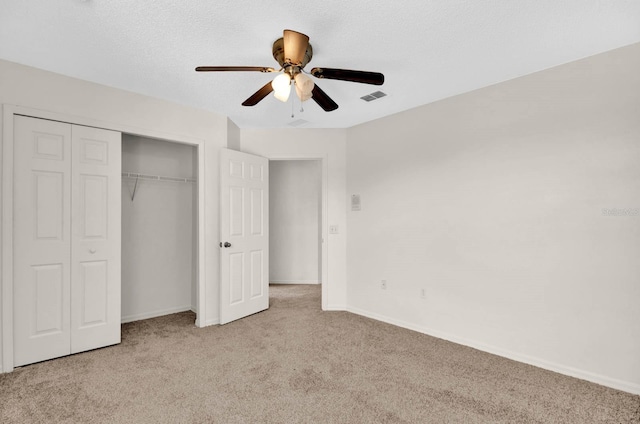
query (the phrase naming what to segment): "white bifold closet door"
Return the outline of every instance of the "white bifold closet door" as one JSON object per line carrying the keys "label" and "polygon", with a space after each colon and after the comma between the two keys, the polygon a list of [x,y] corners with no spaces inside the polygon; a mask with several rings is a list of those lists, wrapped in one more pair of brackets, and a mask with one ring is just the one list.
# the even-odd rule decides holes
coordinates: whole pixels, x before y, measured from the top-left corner
{"label": "white bifold closet door", "polygon": [[39,119],[16,116],[14,122],[14,367],[113,344],[120,343],[120,272],[121,227],[120,223],[121,133]]}

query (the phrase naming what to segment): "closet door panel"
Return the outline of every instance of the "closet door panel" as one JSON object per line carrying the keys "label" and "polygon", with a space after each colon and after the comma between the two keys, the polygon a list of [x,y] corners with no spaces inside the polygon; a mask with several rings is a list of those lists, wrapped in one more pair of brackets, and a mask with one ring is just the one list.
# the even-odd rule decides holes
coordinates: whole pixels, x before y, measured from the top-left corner
{"label": "closet door panel", "polygon": [[33,302],[31,306],[35,312],[32,323],[31,334],[37,336],[60,333],[64,330],[63,323],[64,318],[63,303],[64,289],[63,268],[61,264],[32,266],[33,277],[30,282],[33,286],[29,288],[33,291],[30,296]]}
{"label": "closet door panel", "polygon": [[63,224],[63,213],[68,209],[64,203],[64,188],[65,176],[64,172],[53,172],[33,171],[33,186],[35,206],[35,214],[34,218],[35,236],[37,240],[62,240]]}
{"label": "closet door panel", "polygon": [[79,286],[80,284],[80,305],[82,305],[79,327],[86,328],[90,326],[107,324],[107,307],[109,303],[108,290],[108,261],[87,261],[79,264],[81,268]]}
{"label": "closet door panel", "polygon": [[14,329],[14,366],[19,366],[70,354],[70,227],[71,125],[39,119],[17,116],[14,119]]}
{"label": "closet door panel", "polygon": [[73,199],[72,213],[71,296],[71,352],[74,353],[120,343],[121,306],[121,134],[117,132],[77,126],[72,126],[72,182],[71,187]]}
{"label": "closet door panel", "polygon": [[106,241],[108,238],[108,177],[99,175],[85,175],[79,175],[79,193],[80,195],[79,200],[82,204],[78,206],[82,214],[79,218],[81,222],[80,234],[80,238],[84,240],[99,240]]}

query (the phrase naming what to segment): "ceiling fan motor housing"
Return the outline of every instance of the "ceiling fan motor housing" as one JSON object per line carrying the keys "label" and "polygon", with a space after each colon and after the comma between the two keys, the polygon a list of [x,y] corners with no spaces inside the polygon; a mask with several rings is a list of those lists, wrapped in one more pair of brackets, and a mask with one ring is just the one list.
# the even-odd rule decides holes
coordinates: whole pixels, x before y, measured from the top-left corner
{"label": "ceiling fan motor housing", "polygon": [[304,57],[300,64],[296,64],[290,63],[286,60],[285,56],[284,47],[284,38],[278,38],[273,44],[272,52],[274,58],[286,72],[290,74],[292,77],[305,67],[307,63],[311,61],[313,54],[312,45],[308,43],[305,53]]}

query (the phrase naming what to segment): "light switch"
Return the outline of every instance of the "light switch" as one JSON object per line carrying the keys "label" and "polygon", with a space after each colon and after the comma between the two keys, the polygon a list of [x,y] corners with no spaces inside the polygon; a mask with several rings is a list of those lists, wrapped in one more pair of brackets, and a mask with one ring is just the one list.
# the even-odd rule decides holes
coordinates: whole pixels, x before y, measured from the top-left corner
{"label": "light switch", "polygon": [[337,234],[339,233],[338,229],[338,225],[330,225],[329,228],[329,233],[332,234]]}
{"label": "light switch", "polygon": [[353,194],[351,197],[351,210],[354,211],[360,211],[361,209],[361,200],[360,195],[356,194]]}

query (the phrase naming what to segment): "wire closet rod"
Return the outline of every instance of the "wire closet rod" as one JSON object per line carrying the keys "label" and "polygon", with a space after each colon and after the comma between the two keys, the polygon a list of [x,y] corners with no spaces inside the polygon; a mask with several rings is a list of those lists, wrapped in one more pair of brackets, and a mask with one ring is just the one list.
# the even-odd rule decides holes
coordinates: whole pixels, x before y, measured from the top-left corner
{"label": "wire closet rod", "polygon": [[130,172],[122,172],[122,178],[132,178],[148,180],[165,181],[174,182],[191,183],[195,183],[197,179],[191,178],[184,178],[165,176],[156,175],[142,174]]}

